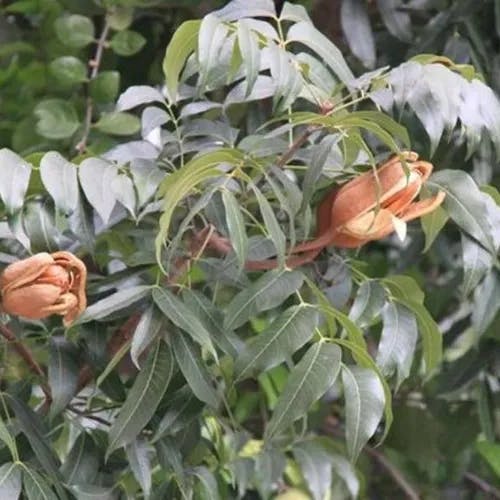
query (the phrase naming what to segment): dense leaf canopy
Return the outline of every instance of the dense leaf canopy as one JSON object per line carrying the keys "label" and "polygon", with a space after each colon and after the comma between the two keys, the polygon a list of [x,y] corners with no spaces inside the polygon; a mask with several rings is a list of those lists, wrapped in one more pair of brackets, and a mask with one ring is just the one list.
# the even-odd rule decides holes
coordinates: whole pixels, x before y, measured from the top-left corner
{"label": "dense leaf canopy", "polygon": [[[500,194],[497,189],[500,172],[500,2],[377,0],[254,1],[88,0],[8,0],[0,3],[0,260],[3,267],[35,254],[44,255],[3,273],[0,333],[0,499],[197,499],[500,498]],[[77,318],[59,317],[87,306]]]}

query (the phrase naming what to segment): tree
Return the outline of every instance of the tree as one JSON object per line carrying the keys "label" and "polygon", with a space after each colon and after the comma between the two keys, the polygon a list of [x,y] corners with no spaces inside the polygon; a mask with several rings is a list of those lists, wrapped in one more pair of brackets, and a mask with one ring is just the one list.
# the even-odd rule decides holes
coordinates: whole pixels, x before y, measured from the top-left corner
{"label": "tree", "polygon": [[[473,66],[436,54],[405,55],[402,63],[355,75],[339,49],[315,28],[304,7],[286,2],[278,15],[272,2],[234,0],[197,20],[187,19],[188,6],[180,9],[182,21],[170,39],[162,62],[163,75],[128,82],[116,101],[119,75],[109,54],[127,57],[159,42],[150,31],[145,38],[130,26],[161,11],[162,2],[108,2],[105,6],[63,7],[58,2],[43,2],[42,18],[59,39],[48,66],[57,86],[16,107],[12,117],[26,117],[34,109],[37,137],[25,135],[14,121],[4,128],[10,147],[1,150],[2,258],[7,263],[27,258],[5,269],[0,282],[5,320],[0,327],[4,340],[0,434],[0,496],[36,498],[326,498],[346,498],[362,496],[441,498],[449,488],[478,487],[494,495],[498,471],[498,435],[493,407],[497,392],[499,281],[500,212],[498,191],[464,168],[445,168],[447,150],[479,160],[487,148],[490,159],[500,151],[500,102]],[[342,3],[342,24],[353,53],[368,66],[377,67],[348,26],[370,26],[361,1]],[[2,101],[18,88],[33,92],[32,83],[14,63]],[[82,58],[95,39],[88,72]],[[15,1],[6,8],[12,13],[29,7]],[[20,56],[24,49],[10,45],[10,51]],[[157,50],[144,50],[154,62]],[[175,23],[159,24],[168,32]]]}

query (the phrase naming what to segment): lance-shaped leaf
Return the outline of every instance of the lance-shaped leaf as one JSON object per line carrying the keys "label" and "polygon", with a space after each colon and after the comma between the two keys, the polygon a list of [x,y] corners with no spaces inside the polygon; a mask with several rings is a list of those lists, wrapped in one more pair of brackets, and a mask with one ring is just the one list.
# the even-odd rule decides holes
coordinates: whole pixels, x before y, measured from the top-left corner
{"label": "lance-shaped leaf", "polygon": [[133,474],[140,485],[145,497],[148,498],[151,492],[152,474],[152,470],[148,443],[143,439],[135,439],[125,447],[126,456]]}
{"label": "lance-shaped leaf", "polygon": [[172,336],[172,344],[177,363],[186,380],[197,398],[215,408],[218,407],[220,398],[211,382],[211,376],[204,364],[200,349],[188,338],[187,338],[179,332]]}
{"label": "lance-shaped leaf", "polygon": [[234,329],[242,325],[259,312],[271,309],[279,305],[283,302],[292,294],[301,287],[304,278],[301,272],[297,271],[274,270],[265,274],[256,281],[236,295],[227,307],[225,313],[224,327],[228,329]]}
{"label": "lance-shaped leaf", "polygon": [[0,196],[6,207],[9,213],[13,213],[17,211],[23,206],[24,198],[28,186],[31,173],[31,165],[23,160],[22,158],[7,148],[0,149],[0,165],[2,165],[2,182],[0,182]]}
{"label": "lance-shaped leaf", "polygon": [[377,363],[384,375],[389,376],[397,371],[397,385],[399,386],[403,380],[408,378],[413,359],[418,335],[417,322],[414,314],[406,307],[398,303],[390,302],[385,307],[382,312],[383,322],[383,327],[377,353]]}
{"label": "lance-shaped leaf", "polygon": [[316,188],[316,182],[320,179],[323,169],[326,165],[332,151],[340,140],[341,136],[329,135],[314,146],[312,157],[308,164],[308,167],[305,173],[302,186],[303,190],[303,197],[301,209],[303,211],[309,203]]}
{"label": "lance-shaped leaf", "polygon": [[239,20],[237,30],[239,47],[242,57],[245,70],[247,85],[247,95],[250,94],[259,72],[260,66],[260,58],[261,52],[259,48],[258,41],[256,34],[251,30],[250,25],[246,20]]}
{"label": "lance-shaped leaf", "polygon": [[336,474],[344,483],[353,499],[358,497],[360,486],[360,482],[356,474],[356,470],[353,464],[342,455],[340,454],[336,444],[328,438],[325,437],[321,438],[309,439],[293,445],[293,453],[300,466],[307,483],[308,488],[314,496],[314,500],[324,500],[325,496],[325,489],[329,490],[329,486],[332,479],[332,469]]}
{"label": "lance-shaped leaf", "polygon": [[276,12],[273,0],[253,0],[251,3],[246,0],[232,0],[222,8],[214,12],[219,18],[225,21],[232,21],[248,17],[276,17]]}
{"label": "lance-shaped leaf", "polygon": [[341,350],[337,345],[319,342],[312,345],[298,364],[292,369],[284,389],[277,402],[271,419],[266,429],[266,437],[270,438],[288,427],[296,420],[306,414],[312,404],[321,398],[334,382],[340,370],[341,360]]}
{"label": "lance-shaped leaf", "polygon": [[[14,412],[20,429],[26,437],[38,460],[52,482],[61,500],[67,500],[68,497],[62,483],[62,477],[59,471],[59,461],[52,448],[49,446],[47,438],[44,434],[44,426],[38,414],[34,413],[25,403],[7,394],[9,404]],[[57,498],[54,494],[53,498]]]}
{"label": "lance-shaped leaf", "polygon": [[167,47],[163,63],[163,69],[170,98],[174,103],[176,100],[177,90],[179,83],[179,77],[182,70],[189,55],[196,49],[199,29],[201,24],[201,20],[186,21],[176,30]]}
{"label": "lance-shaped leaf", "polygon": [[70,214],[76,209],[78,201],[78,190],[77,167],[63,157],[57,152],[52,151],[45,154],[40,163],[40,173],[43,184],[53,199],[57,208],[65,214]]}
{"label": "lance-shaped leaf", "polygon": [[142,354],[158,335],[164,325],[165,320],[159,311],[154,306],[150,306],[142,315],[135,329],[132,340],[130,354],[132,360],[139,369],[139,358]]}
{"label": "lance-shaped leaf", "polygon": [[88,307],[82,315],[78,318],[77,323],[83,323],[94,320],[100,320],[105,318],[115,312],[120,311],[143,299],[151,293],[151,286],[140,285],[120,290],[102,299]]}
{"label": "lance-shaped leaf", "polygon": [[351,131],[356,134],[357,129],[364,129],[373,134],[392,151],[395,153],[400,153],[399,141],[408,148],[410,142],[407,130],[390,117],[383,113],[378,111],[357,111],[346,114],[334,114],[330,116],[307,112],[296,112],[291,117],[294,123],[302,123],[319,124],[336,129],[342,129]]}
{"label": "lance-shaped leaf", "polygon": [[247,258],[248,248],[248,240],[245,228],[245,223],[238,203],[233,193],[225,189],[222,192],[222,197],[225,209],[226,219],[227,224],[232,245],[238,259],[239,268],[243,268]]}
{"label": "lance-shaped leaf", "polygon": [[174,368],[174,363],[171,351],[165,342],[158,340],[149,355],[145,365],[138,375],[116,419],[109,430],[109,442],[107,452],[107,457],[116,449],[131,442],[147,424],[155,412],[169,384]]}
{"label": "lance-shaped leaf", "polygon": [[[447,222],[449,218],[448,214],[441,206],[437,206],[431,213],[427,214],[420,218],[421,225],[425,236],[425,244],[423,252],[427,252],[436,238]],[[424,198],[428,198],[430,195],[429,191],[424,184],[422,191]]]}
{"label": "lance-shaped leaf", "polygon": [[169,243],[169,254],[174,255],[180,245],[181,245],[185,232],[191,228],[193,219],[210,203],[215,193],[218,192],[219,186],[219,182],[215,181],[213,186],[206,190],[192,205],[180,224],[176,229],[176,234],[171,236],[172,238]]}
{"label": "lance-shaped leaf", "polygon": [[72,493],[80,500],[114,500],[115,496],[115,486],[100,486],[93,484],[79,484],[77,485],[73,485],[71,488]]}
{"label": "lance-shaped leaf", "polygon": [[462,291],[464,296],[468,296],[476,287],[488,271],[493,266],[493,256],[473,239],[462,233],[462,249],[463,271],[464,274],[462,286]]}
{"label": "lance-shaped leaf", "polygon": [[6,425],[2,419],[0,419],[0,441],[6,445],[9,450],[13,460],[18,460],[19,458],[15,437],[11,433]]}
{"label": "lance-shaped leaf", "polygon": [[349,318],[362,328],[370,325],[380,313],[385,301],[385,290],[377,281],[371,280],[367,280],[362,283],[358,290],[356,297],[349,313]]}
{"label": "lance-shaped leaf", "polygon": [[199,67],[199,76],[197,86],[200,91],[204,91],[206,87],[210,73],[216,66],[226,38],[228,34],[228,28],[215,14],[208,14],[202,19],[198,34],[198,43],[197,52]]}
{"label": "lance-shaped leaf", "polygon": [[88,250],[94,257],[95,232],[92,208],[86,203],[83,196],[79,190],[78,193],[78,200],[76,208],[68,219],[70,229],[76,236],[82,245],[83,249]]}
{"label": "lance-shaped leaf", "polygon": [[274,486],[283,476],[286,464],[286,458],[284,452],[276,447],[268,446],[261,450],[255,457],[255,481],[261,498],[270,498],[270,496]]}
{"label": "lance-shaped leaf", "polygon": [[68,455],[66,456],[61,468],[61,473],[63,474],[66,484],[92,484],[95,480],[97,476],[100,463],[100,450],[96,445],[93,438],[90,433],[82,432],[78,437],[72,447]]}
{"label": "lance-shaped leaf", "polygon": [[408,13],[401,9],[402,4],[402,0],[377,0],[377,6],[384,24],[390,33],[402,41],[409,43],[412,41],[411,19]]}
{"label": "lance-shaped leaf", "polygon": [[199,466],[192,469],[192,474],[198,479],[200,487],[203,492],[203,497],[207,500],[217,500],[221,498],[218,486],[217,481],[214,474],[211,470],[203,466]]}
{"label": "lance-shaped leaf", "polygon": [[472,322],[477,332],[481,334],[485,332],[497,314],[500,308],[500,274],[495,270],[491,270],[483,281],[474,291],[474,305],[472,315]]}
{"label": "lance-shaped leaf", "polygon": [[104,160],[95,158],[88,158],[79,165],[79,177],[80,183],[87,199],[92,206],[97,212],[105,224],[108,222],[112,211],[116,203],[116,198],[110,189],[111,183],[118,174],[118,170],[116,166]]}
{"label": "lance-shaped leaf", "polygon": [[275,246],[279,262],[284,262],[286,247],[286,238],[284,234],[273,210],[268,200],[256,186],[252,184],[252,188],[255,193],[261,214],[266,228],[270,238]]}
{"label": "lance-shaped leaf", "polygon": [[223,316],[222,311],[200,292],[187,288],[182,292],[182,297],[185,303],[189,308],[200,320],[209,332],[215,344],[223,351],[233,357],[236,357],[244,342],[236,335],[232,331],[228,330],[223,327]]}
{"label": "lance-shaped leaf", "polygon": [[337,344],[350,350],[354,358],[359,366],[373,371],[378,377],[383,388],[385,404],[384,408],[385,426],[384,433],[380,441],[381,442],[385,439],[391,427],[393,421],[392,402],[392,396],[390,388],[387,382],[380,371],[377,365],[368,352],[367,349],[363,349],[356,344],[348,340],[335,338],[333,341]]}
{"label": "lance-shaped leaf", "polygon": [[458,170],[442,170],[433,175],[427,184],[433,191],[440,190],[444,191],[446,195],[443,206],[455,223],[464,231],[475,239],[483,246],[494,255],[496,254],[496,245],[492,233],[492,228],[488,221],[488,215],[484,195],[480,190],[472,178],[465,172]]}
{"label": "lance-shaped leaf", "polygon": [[384,278],[381,282],[385,285],[393,296],[398,299],[410,300],[423,305],[425,294],[413,277],[402,275],[394,275]]}
{"label": "lance-shaped leaf", "polygon": [[202,346],[209,349],[216,360],[217,358],[216,352],[211,340],[209,333],[202,322],[190,308],[180,299],[167,289],[154,288],[153,293],[153,298],[156,304],[166,317],[172,321],[177,326],[189,334],[193,340]]}
{"label": "lance-shaped leaf", "polygon": [[347,65],[343,56],[339,49],[325,36],[320,32],[309,22],[303,21],[293,25],[289,30],[287,34],[287,42],[299,42],[305,45],[319,55],[341,81],[348,86],[354,81],[354,76],[350,69]]}
{"label": "lance-shaped leaf", "polygon": [[125,111],[144,104],[155,102],[165,103],[164,96],[158,90],[153,87],[144,85],[130,86],[121,94],[117,102],[116,107],[117,111]]}
{"label": "lance-shaped leaf", "polygon": [[362,350],[366,351],[367,349],[366,342],[364,338],[362,330],[347,316],[343,313],[334,308],[329,305],[325,304],[321,304],[320,309],[324,315],[333,318],[339,322],[342,327],[344,327],[346,333],[349,340],[359,346]]}
{"label": "lance-shaped leaf", "polygon": [[366,5],[363,0],[343,0],[341,6],[341,22],[344,34],[354,55],[368,68],[373,68],[376,61],[375,44]]}
{"label": "lance-shaped leaf", "polygon": [[271,75],[276,85],[275,92],[273,96],[273,108],[278,111],[288,108],[295,100],[303,88],[304,82],[297,64],[292,58],[291,54],[273,42],[269,42],[268,53]]}
{"label": "lance-shaped leaf", "polygon": [[412,300],[397,298],[397,302],[401,303],[413,312],[417,320],[418,328],[419,332],[422,337],[422,341],[423,357],[425,364],[426,373],[429,374],[432,370],[438,366],[442,359],[442,336],[437,325],[425,306]]}
{"label": "lance-shaped leaf", "polygon": [[221,172],[218,167],[221,163],[231,164],[235,164],[243,158],[243,154],[236,150],[227,148],[206,153],[198,156],[173,173],[167,176],[160,186],[158,193],[164,199],[163,212],[160,218],[160,229],[155,242],[156,252],[158,263],[161,259],[161,250],[169,232],[171,219],[175,208],[179,205],[183,198],[202,182],[221,175]]}
{"label": "lance-shaped leaf", "polygon": [[36,471],[29,467],[25,467],[23,470],[23,486],[28,500],[58,500],[58,498],[51,488],[45,477],[40,474]]}
{"label": "lance-shaped leaf", "polygon": [[185,385],[175,392],[169,400],[167,408],[161,420],[157,426],[155,434],[152,439],[152,442],[155,442],[167,435],[174,435],[187,426],[200,415],[205,406],[194,394],[189,386]]}
{"label": "lance-shaped leaf", "polygon": [[349,367],[342,365],[342,382],[344,387],[346,420],[346,435],[347,447],[350,458],[355,461],[361,450],[370,438],[375,432],[381,420],[384,410],[385,401],[384,390],[379,378],[373,370],[357,366]]}
{"label": "lance-shaped leaf", "polygon": [[356,468],[344,455],[337,452],[337,449],[332,447],[334,449],[329,451],[330,457],[329,457],[334,471],[338,477],[342,479],[347,489],[353,498],[358,498],[360,487],[360,481],[358,477]]}
{"label": "lance-shaped leaf", "polygon": [[17,500],[21,493],[22,484],[21,477],[21,469],[17,464],[10,462],[6,462],[0,466],[0,498],[3,498],[13,500]]}
{"label": "lance-shaped leaf", "polygon": [[498,477],[500,477],[500,445],[495,443],[491,443],[486,440],[477,442],[476,447],[477,450],[485,461],[488,463]]}
{"label": "lance-shaped leaf", "polygon": [[226,108],[233,104],[240,103],[247,103],[251,101],[262,100],[274,95],[276,91],[276,86],[272,78],[268,76],[259,74],[257,78],[250,94],[246,95],[247,82],[243,81],[234,86],[228,93],[224,102],[224,107]]}
{"label": "lance-shaped leaf", "polygon": [[75,349],[71,343],[61,337],[53,336],[50,345],[50,352],[48,370],[48,378],[53,400],[50,409],[51,416],[54,416],[65,408],[72,399],[77,390],[79,369]]}
{"label": "lance-shaped leaf", "polygon": [[301,304],[288,309],[275,320],[262,332],[251,340],[238,357],[235,363],[236,378],[240,380],[259,372],[265,371],[277,365],[286,360],[312,337],[317,323],[318,315],[315,308],[305,304]]}
{"label": "lance-shaped leaf", "polygon": [[496,249],[500,251],[500,193],[494,186],[484,185],[481,188],[481,196],[486,209],[486,220],[489,227],[493,242]]}
{"label": "lance-shaped leaf", "polygon": [[312,441],[307,441],[293,445],[293,454],[300,467],[307,484],[308,490],[312,493],[314,500],[323,500],[327,492],[331,487],[332,481],[332,464],[327,453],[319,444]]}
{"label": "lance-shaped leaf", "polygon": [[289,2],[285,2],[282,8],[280,15],[280,20],[286,20],[296,22],[304,21],[311,22],[311,20],[307,12],[306,8],[302,5],[293,4]]}

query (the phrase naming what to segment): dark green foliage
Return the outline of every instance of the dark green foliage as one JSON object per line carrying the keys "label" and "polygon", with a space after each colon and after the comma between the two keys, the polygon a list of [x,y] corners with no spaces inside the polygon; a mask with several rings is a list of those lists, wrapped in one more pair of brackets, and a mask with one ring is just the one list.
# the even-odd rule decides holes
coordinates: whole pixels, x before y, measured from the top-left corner
{"label": "dark green foliage", "polygon": [[[0,260],[3,265],[37,252],[68,250],[83,258],[89,270],[87,310],[66,330],[57,316],[35,322],[2,314],[0,329],[0,498],[57,499],[222,499],[475,498],[497,497],[500,484],[500,347],[500,196],[495,186],[500,155],[500,107],[498,81],[500,2],[365,0],[299,2],[156,0],[15,0],[0,4]],[[329,247],[311,263],[292,269],[284,266],[290,247],[315,235],[316,205],[330,188],[409,148],[434,164],[435,170],[421,194],[424,198],[443,190],[447,195],[441,208],[409,226],[403,242],[395,234],[354,251]],[[321,32],[311,22],[325,9],[339,25]],[[275,269],[261,270],[246,263],[274,259]]]}

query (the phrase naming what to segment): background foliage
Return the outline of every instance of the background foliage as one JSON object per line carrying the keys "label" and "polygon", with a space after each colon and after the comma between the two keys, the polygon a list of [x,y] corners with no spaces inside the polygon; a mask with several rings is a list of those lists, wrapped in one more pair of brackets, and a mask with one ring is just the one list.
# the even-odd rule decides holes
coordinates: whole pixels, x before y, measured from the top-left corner
{"label": "background foliage", "polygon": [[[0,3],[0,136],[1,260],[6,264],[35,252],[67,249],[84,258],[91,274],[87,290],[90,306],[77,323],[65,332],[57,318],[34,323],[3,315],[1,369],[0,498],[350,498],[496,498],[500,481],[498,311],[500,306],[498,156],[500,145],[500,105],[493,91],[498,91],[500,4],[495,1],[316,1],[274,6],[270,1],[205,2],[154,0],[19,0]],[[409,146],[436,166],[427,190],[446,190],[444,207],[410,227],[404,243],[395,236],[351,252],[331,249],[309,266],[250,273],[242,269],[245,260],[284,255],[288,247],[314,233],[314,207],[328,187]],[[233,242],[234,252],[226,257],[204,247],[203,230],[210,225]]]}

